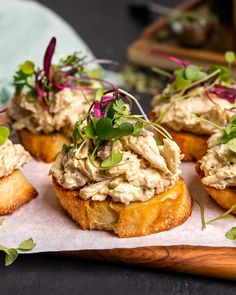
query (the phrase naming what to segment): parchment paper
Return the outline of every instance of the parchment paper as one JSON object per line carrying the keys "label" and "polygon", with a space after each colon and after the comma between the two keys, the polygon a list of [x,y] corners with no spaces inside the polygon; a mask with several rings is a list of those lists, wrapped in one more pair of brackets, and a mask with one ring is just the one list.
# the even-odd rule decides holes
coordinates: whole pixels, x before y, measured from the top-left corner
{"label": "parchment paper", "polygon": [[[0,227],[0,243],[10,247],[14,247],[24,240],[32,237],[37,244],[34,250],[30,252],[64,251],[68,250],[99,249],[126,248],[155,245],[159,246],[164,245],[191,245],[214,246],[236,246],[236,242],[225,239],[225,234],[232,226],[236,226],[236,219],[232,217],[218,221],[213,224],[208,225],[204,231],[201,230],[201,220],[199,207],[194,201],[192,215],[184,224],[172,230],[150,235],[145,237],[138,238],[120,239],[111,233],[100,231],[83,231],[69,218],[61,208],[52,189],[51,177],[47,175],[50,168],[50,164],[45,164],[32,160],[27,166],[23,168],[23,172],[39,192],[39,196],[35,199],[20,208],[11,215],[5,216],[3,223]],[[208,197],[196,175],[194,168],[194,164],[190,163],[182,163],[183,176],[187,183],[193,199],[198,199],[204,205],[206,220],[211,219],[225,212]]]}

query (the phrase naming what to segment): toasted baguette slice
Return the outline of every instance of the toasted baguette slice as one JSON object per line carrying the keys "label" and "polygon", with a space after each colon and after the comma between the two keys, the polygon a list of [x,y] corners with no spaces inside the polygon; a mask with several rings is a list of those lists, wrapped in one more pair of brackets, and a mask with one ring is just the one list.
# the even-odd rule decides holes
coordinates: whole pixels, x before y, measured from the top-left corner
{"label": "toasted baguette slice", "polygon": [[[217,189],[213,187],[208,186],[204,184],[203,185],[204,187],[207,192],[219,205],[225,209],[229,209],[234,205],[236,204],[236,187],[230,187],[223,190]],[[197,162],[195,168],[196,168],[196,172],[201,180],[204,176],[204,172],[200,169],[200,162]],[[236,215],[236,209],[231,212],[235,215]]]}
{"label": "toasted baguette slice", "polygon": [[4,177],[0,178],[0,215],[10,214],[11,213],[16,210],[16,209],[37,196],[37,192],[24,176],[21,171],[17,170],[15,170],[11,175]]}
{"label": "toasted baguette slice", "polygon": [[25,149],[30,152],[30,153],[36,160],[43,161],[47,163],[53,162],[54,161],[56,156],[61,150],[63,145],[65,144],[69,144],[70,143],[68,139],[63,135],[59,133],[45,134],[34,134],[25,129],[23,129],[18,131],[18,134],[21,142]]}
{"label": "toasted baguette slice", "polygon": [[53,177],[53,184],[55,192],[62,206],[69,214],[75,222],[79,224],[82,229],[91,229],[113,231],[121,238],[137,237],[151,234],[166,230],[169,230],[183,223],[191,214],[191,198],[185,183],[183,179],[181,179],[171,188],[163,193],[157,195],[145,202],[133,202],[128,205],[122,203],[114,202],[109,198],[103,201],[84,200],[79,197],[79,191],[73,190],[65,190]]}

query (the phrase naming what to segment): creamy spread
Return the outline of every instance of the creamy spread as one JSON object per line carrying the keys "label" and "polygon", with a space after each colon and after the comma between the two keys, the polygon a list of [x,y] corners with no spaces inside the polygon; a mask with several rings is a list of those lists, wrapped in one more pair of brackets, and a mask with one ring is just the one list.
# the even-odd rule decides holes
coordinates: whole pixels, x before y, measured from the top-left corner
{"label": "creamy spread", "polygon": [[[163,117],[162,123],[176,131],[189,131],[198,134],[208,135],[212,135],[216,130],[214,126],[210,124],[198,119],[196,116],[206,119],[218,125],[223,126],[228,124],[234,113],[228,110],[235,105],[226,100],[216,97],[216,96],[209,99],[204,92],[205,91],[203,87],[198,87],[198,88],[189,93],[189,97],[185,99],[179,99],[177,94],[173,96],[169,99],[164,99],[159,95],[155,96],[152,103],[153,107],[153,112],[157,118],[164,116]],[[162,93],[165,94],[165,91]]]}
{"label": "creamy spread", "polygon": [[202,159],[200,169],[204,172],[204,176],[202,180],[203,184],[220,189],[224,189],[230,186],[236,186],[236,154],[229,149],[227,143],[223,144],[218,141],[222,134],[221,132],[217,132],[209,138],[208,143],[208,150],[206,155]]}
{"label": "creamy spread", "polygon": [[47,134],[58,131],[63,131],[67,134],[71,134],[72,131],[77,120],[82,116],[86,114],[89,108],[89,105],[86,100],[91,98],[93,91],[84,91],[86,98],[84,96],[80,90],[73,90],[66,88],[55,93],[49,93],[49,99],[50,103],[49,110],[45,109],[40,101],[38,100],[31,102],[27,98],[27,94],[23,92],[20,96],[15,96],[11,101],[8,110],[8,116],[12,119],[13,123],[12,127],[16,130],[26,129],[33,133],[45,133]]}
{"label": "creamy spread", "polygon": [[31,157],[29,153],[19,144],[13,144],[8,138],[4,144],[0,146],[0,177],[8,176],[8,175],[12,174],[13,171],[20,168],[30,161]]}
{"label": "creamy spread", "polygon": [[89,160],[88,155],[89,143],[86,143],[81,149],[74,147],[67,153],[61,152],[58,156],[50,172],[65,189],[79,189],[79,194],[82,199],[89,199],[102,201],[109,195],[113,201],[128,204],[134,201],[145,201],[150,199],[156,194],[162,193],[176,183],[180,174],[179,166],[181,161],[182,156],[179,148],[175,142],[169,139],[164,139],[164,146],[158,146],[152,132],[144,130],[138,137],[128,136],[124,137],[120,140],[115,141],[114,147],[114,151],[122,153],[122,161],[117,165],[103,170],[98,168],[103,160],[111,154],[111,141],[100,148],[93,164]]}

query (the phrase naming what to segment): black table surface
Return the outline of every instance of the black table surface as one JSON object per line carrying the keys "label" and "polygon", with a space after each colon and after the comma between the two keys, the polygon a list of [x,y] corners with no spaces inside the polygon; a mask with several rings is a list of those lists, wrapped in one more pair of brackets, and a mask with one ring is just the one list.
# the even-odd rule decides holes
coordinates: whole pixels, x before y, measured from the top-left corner
{"label": "black table surface", "polygon": [[[35,295],[40,294],[114,294],[161,294],[189,294],[193,295],[198,294],[236,294],[236,286],[234,282],[210,278],[199,277],[191,275],[166,272],[162,270],[152,270],[122,265],[118,265],[99,262],[82,261],[78,259],[50,254],[33,254],[29,255],[20,255],[16,262],[10,267],[3,267],[3,255],[0,255],[0,295],[13,294]],[[109,58],[120,61],[121,63],[125,61],[126,49],[128,44],[135,40],[145,25],[128,15],[127,6],[133,0],[68,0],[64,1],[54,0],[41,0],[40,2],[51,8],[61,16],[76,29],[93,51],[98,58]],[[175,5],[181,1],[160,1],[158,2],[164,4]],[[147,1],[143,0],[138,2],[144,3]]]}

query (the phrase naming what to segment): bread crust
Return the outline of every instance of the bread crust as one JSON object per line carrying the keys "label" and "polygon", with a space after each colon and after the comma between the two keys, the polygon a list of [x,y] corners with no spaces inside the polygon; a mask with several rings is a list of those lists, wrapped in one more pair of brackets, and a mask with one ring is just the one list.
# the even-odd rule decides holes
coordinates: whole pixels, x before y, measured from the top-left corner
{"label": "bread crust", "polygon": [[[204,135],[200,135],[189,132],[183,131],[176,131],[164,125],[162,126],[169,132],[173,139],[178,145],[179,146],[181,151],[184,156],[183,161],[197,161],[199,160],[206,154],[207,150],[207,141],[209,137],[209,136]],[[156,120],[156,115],[152,112],[151,111],[150,116],[151,120],[154,121]],[[158,134],[158,136],[162,138],[162,136]]]}
{"label": "bread crust", "polygon": [[36,134],[32,133],[25,129],[23,129],[18,131],[18,133],[21,143],[27,151],[31,152],[30,153],[36,160],[41,161],[48,163],[50,163],[54,161],[56,156],[61,150],[63,145],[65,144],[69,144],[70,142],[64,135],[60,133],[44,134]]}
{"label": "bread crust", "polygon": [[19,207],[28,202],[37,196],[38,194],[37,192],[24,176],[20,170],[15,170],[11,175],[0,178],[0,215],[10,214],[14,211]]}
{"label": "bread crust", "polygon": [[185,183],[181,177],[179,180],[174,186],[163,193],[156,195],[148,201],[142,202],[131,202],[128,206],[122,203],[114,202],[109,197],[102,201],[84,200],[79,197],[79,191],[75,190],[65,190],[53,176],[53,186],[57,196],[62,206],[72,218],[83,230],[90,229],[113,231],[120,238],[138,237],[171,229],[181,224],[187,220],[191,213],[192,207],[192,201]]}
{"label": "bread crust", "polygon": [[[236,204],[236,187],[229,187],[225,189],[222,190],[211,187],[207,185],[203,184],[203,185],[205,189],[212,199],[213,199],[222,207],[227,210],[228,209],[229,209],[234,205]],[[199,162],[197,162],[195,166],[196,171],[201,181],[204,176],[204,173],[200,168],[201,163]],[[236,215],[236,209],[231,212],[235,215]]]}

